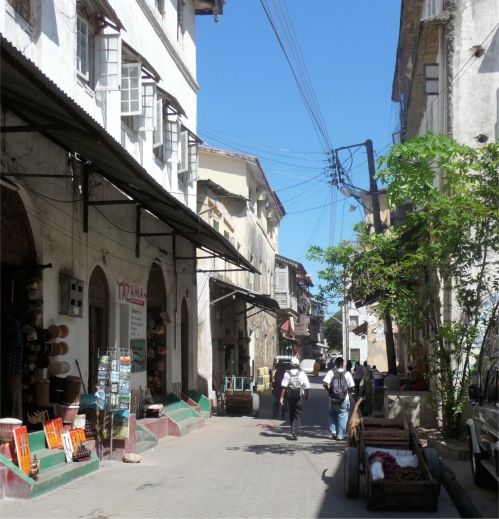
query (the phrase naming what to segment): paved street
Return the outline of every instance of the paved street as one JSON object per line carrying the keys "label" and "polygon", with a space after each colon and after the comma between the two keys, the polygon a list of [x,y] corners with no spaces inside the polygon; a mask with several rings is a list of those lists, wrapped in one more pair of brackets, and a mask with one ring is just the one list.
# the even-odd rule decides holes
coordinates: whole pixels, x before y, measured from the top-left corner
{"label": "paved street", "polygon": [[[320,379],[314,379],[313,388],[305,412],[301,438],[298,442],[289,441],[288,428],[279,420],[271,420],[271,399],[267,394],[263,399],[263,408],[258,419],[243,417],[214,418],[207,421],[207,426],[182,438],[170,438],[153,451],[145,452],[141,465],[130,465],[118,462],[103,462],[99,471],[42,497],[29,501],[5,501],[2,506],[2,517],[64,517],[98,519],[121,517],[287,517],[400,517],[402,513],[368,512],[366,499],[362,488],[360,497],[352,500],[344,497],[342,456],[343,448],[331,442],[326,426],[327,396],[320,384]],[[443,487],[436,514],[403,513],[404,517],[460,517]],[[277,429],[254,427],[259,424],[277,424]]]}

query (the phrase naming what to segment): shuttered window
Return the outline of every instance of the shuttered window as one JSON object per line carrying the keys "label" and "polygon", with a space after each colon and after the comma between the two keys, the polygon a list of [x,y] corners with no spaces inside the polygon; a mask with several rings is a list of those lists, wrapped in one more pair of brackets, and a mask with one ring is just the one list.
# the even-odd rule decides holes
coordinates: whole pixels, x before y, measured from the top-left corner
{"label": "shuttered window", "polygon": [[156,101],[156,119],[155,128],[153,134],[153,149],[162,146],[163,144],[163,101],[160,99]]}
{"label": "shuttered window", "polygon": [[143,103],[141,93],[141,65],[138,63],[121,64],[121,115],[142,115]]}
{"label": "shuttered window", "polygon": [[175,163],[178,161],[178,124],[176,116],[169,116],[165,124],[164,147],[164,160],[168,162]]}
{"label": "shuttered window", "polygon": [[276,287],[275,289],[276,293],[284,293],[282,292],[289,293],[289,278],[287,269],[278,268],[276,271]]}
{"label": "shuttered window", "polygon": [[141,131],[154,131],[156,126],[156,85],[153,83],[143,83],[142,88],[142,113],[136,117],[136,130]]}
{"label": "shuttered window", "polygon": [[95,68],[96,84],[95,90],[119,90],[121,82],[121,40],[120,35],[111,34],[113,35],[95,35],[96,45]]}

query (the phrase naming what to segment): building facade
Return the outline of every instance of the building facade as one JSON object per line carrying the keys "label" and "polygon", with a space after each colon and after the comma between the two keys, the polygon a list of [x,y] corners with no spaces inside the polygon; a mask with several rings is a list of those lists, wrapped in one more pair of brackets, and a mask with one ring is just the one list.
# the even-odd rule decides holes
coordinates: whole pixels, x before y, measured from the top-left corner
{"label": "building facade", "polygon": [[199,152],[198,214],[255,267],[255,272],[238,270],[219,258],[209,257],[203,253],[198,253],[198,304],[199,308],[198,353],[199,363],[198,384],[211,399],[215,399],[215,392],[221,385],[225,374],[238,374],[253,375],[260,366],[271,368],[277,347],[276,316],[280,308],[275,299],[274,273],[275,257],[278,247],[278,229],[285,212],[277,196],[271,187],[257,157],[201,146]]}
{"label": "building facade", "polygon": [[[2,234],[2,302],[15,303],[15,317],[23,324],[46,330],[50,325],[67,325],[69,332],[66,355],[49,356],[51,374],[62,361],[68,364],[67,375],[81,376],[87,393],[93,393],[99,385],[99,357],[116,348],[134,352],[130,384],[132,399],[130,411],[139,413],[144,391],[149,388],[154,396],[179,395],[198,389],[196,251],[200,248],[239,268],[255,270],[230,243],[196,216],[198,139],[195,135],[198,85],[196,79],[195,15],[221,15],[221,0],[138,1],[92,0],[41,2],[6,0],[0,2],[0,26],[2,49],[1,88]],[[23,415],[37,407],[35,382],[22,389],[26,396],[35,392],[33,403],[23,407]],[[36,300],[27,299],[27,284],[36,283]],[[35,363],[24,361],[24,371],[34,373]],[[36,347],[25,340],[25,348]]]}

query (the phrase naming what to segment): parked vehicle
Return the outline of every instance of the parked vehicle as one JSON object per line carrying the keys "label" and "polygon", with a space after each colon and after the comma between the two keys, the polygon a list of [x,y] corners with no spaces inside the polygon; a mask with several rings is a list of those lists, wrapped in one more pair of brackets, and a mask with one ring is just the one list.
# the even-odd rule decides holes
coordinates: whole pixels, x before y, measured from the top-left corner
{"label": "parked vehicle", "polygon": [[473,480],[477,485],[482,486],[490,479],[494,479],[499,483],[499,353],[495,352],[491,357],[480,356],[478,363],[477,379],[476,383],[469,386],[469,401],[474,405],[472,417],[466,421]]}
{"label": "parked vehicle", "polygon": [[315,359],[306,359],[302,360],[299,366],[301,371],[308,375],[313,373],[314,369]]}

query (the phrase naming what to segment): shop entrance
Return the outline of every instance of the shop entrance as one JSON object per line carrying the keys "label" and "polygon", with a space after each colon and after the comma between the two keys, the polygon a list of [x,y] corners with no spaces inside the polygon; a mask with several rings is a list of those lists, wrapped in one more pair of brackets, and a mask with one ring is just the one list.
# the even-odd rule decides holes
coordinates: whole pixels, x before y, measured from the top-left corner
{"label": "shop entrance", "polygon": [[108,346],[109,324],[109,289],[107,279],[104,272],[100,266],[96,266],[93,271],[89,283],[89,350],[88,393],[94,393],[96,390],[98,370],[99,350],[103,355]]}
{"label": "shop entrance", "polygon": [[[32,269],[36,261],[35,249],[33,236],[27,213],[21,198],[17,192],[1,185],[1,212],[0,221],[1,225],[0,244],[1,278],[0,283],[1,305],[1,399],[0,416],[23,419],[30,406],[22,404],[23,394],[21,377],[23,372],[23,340],[21,325],[28,322],[28,301],[26,286],[29,280],[38,283],[42,280],[42,270]],[[30,403],[33,399],[34,384],[28,384],[24,390],[24,400]],[[35,301],[31,301],[38,311],[42,312],[42,305]]]}
{"label": "shop entrance", "polygon": [[167,305],[167,298],[166,289],[163,272],[161,267],[158,263],[154,262],[151,268],[148,280],[147,289],[147,312],[148,320],[147,343],[147,374],[148,380],[147,384],[153,395],[163,395],[167,394],[167,344],[166,340],[167,334],[167,325],[170,324],[170,319],[166,311]]}
{"label": "shop entrance", "polygon": [[185,297],[182,302],[181,313],[181,365],[182,387],[182,393],[188,395],[189,375],[189,347],[188,324],[188,310],[187,305]]}

